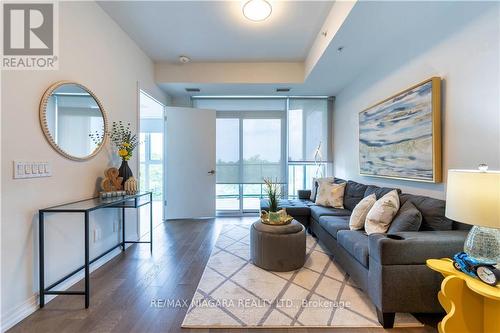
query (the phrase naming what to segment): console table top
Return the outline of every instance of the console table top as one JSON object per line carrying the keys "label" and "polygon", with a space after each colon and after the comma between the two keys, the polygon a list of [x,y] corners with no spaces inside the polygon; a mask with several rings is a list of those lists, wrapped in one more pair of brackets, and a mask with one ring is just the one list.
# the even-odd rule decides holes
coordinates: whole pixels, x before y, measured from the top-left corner
{"label": "console table top", "polygon": [[63,204],[46,208],[40,210],[40,212],[89,212],[98,209],[121,204],[126,205],[124,204],[128,201],[134,200],[134,207],[143,205],[136,202],[143,197],[151,195],[152,192],[139,192],[135,194],[106,198],[96,197]]}

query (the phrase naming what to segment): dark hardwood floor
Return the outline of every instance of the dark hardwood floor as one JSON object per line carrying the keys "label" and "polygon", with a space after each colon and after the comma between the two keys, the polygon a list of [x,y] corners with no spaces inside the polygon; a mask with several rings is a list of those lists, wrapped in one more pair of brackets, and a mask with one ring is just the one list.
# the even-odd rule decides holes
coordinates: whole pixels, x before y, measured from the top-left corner
{"label": "dark hardwood floor", "polygon": [[[9,332],[60,332],[74,333],[81,332],[180,332],[184,333],[199,332],[235,332],[239,333],[254,332],[291,332],[295,333],[316,332],[386,332],[382,329],[305,329],[301,328],[285,329],[180,329],[187,308],[152,306],[152,300],[177,299],[190,301],[195,291],[216,240],[223,224],[230,223],[251,223],[255,218],[220,218],[208,220],[186,220],[165,222],[154,229],[154,250],[152,256],[149,251],[149,245],[134,245],[91,274],[91,307],[85,310],[83,296],[59,296],[47,304],[45,308],[36,312],[12,328]],[[419,319],[431,324],[423,328],[401,329],[386,330],[388,332],[401,332],[414,333],[435,332],[435,324],[440,319],[433,316],[424,316]],[[83,289],[83,283],[79,282],[71,288]]]}

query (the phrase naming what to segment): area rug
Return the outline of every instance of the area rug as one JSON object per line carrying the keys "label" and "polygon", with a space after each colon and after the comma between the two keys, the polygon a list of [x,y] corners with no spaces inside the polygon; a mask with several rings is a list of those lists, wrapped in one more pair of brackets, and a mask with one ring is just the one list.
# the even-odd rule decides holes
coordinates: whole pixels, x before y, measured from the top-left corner
{"label": "area rug", "polygon": [[[282,273],[263,270],[252,264],[249,249],[249,225],[224,225],[192,300],[182,325],[186,328],[236,328],[240,327],[261,328],[314,327],[381,327],[377,320],[375,308],[369,299],[340,267],[329,253],[311,236],[307,234],[307,259],[303,268],[295,271]],[[415,317],[406,313],[397,313],[395,321],[395,327],[419,327],[424,326]]]}

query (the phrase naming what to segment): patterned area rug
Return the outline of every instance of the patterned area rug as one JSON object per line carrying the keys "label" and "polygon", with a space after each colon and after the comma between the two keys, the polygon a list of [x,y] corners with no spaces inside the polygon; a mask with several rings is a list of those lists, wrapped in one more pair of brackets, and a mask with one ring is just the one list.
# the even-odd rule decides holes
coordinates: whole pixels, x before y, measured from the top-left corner
{"label": "patterned area rug", "polygon": [[[270,328],[303,327],[381,327],[377,320],[375,308],[368,298],[336,263],[331,255],[311,236],[307,234],[307,259],[303,268],[296,271],[282,273],[263,270],[252,264],[250,260],[249,241],[249,225],[224,225],[181,327],[190,328],[230,328],[247,327]],[[410,314],[397,313],[395,323],[395,327],[419,327],[424,326]]]}

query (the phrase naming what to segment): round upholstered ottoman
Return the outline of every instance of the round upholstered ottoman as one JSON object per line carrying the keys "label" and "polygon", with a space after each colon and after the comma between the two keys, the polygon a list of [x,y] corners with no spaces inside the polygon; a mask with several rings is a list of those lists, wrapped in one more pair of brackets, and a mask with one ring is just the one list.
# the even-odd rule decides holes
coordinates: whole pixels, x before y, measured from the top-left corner
{"label": "round upholstered ottoman", "polygon": [[306,235],[304,226],[300,223],[294,220],[288,225],[268,225],[263,223],[259,220],[251,225],[250,238],[250,246],[251,258],[254,264],[266,270],[282,272],[295,270],[300,268],[304,265],[306,250]]}

